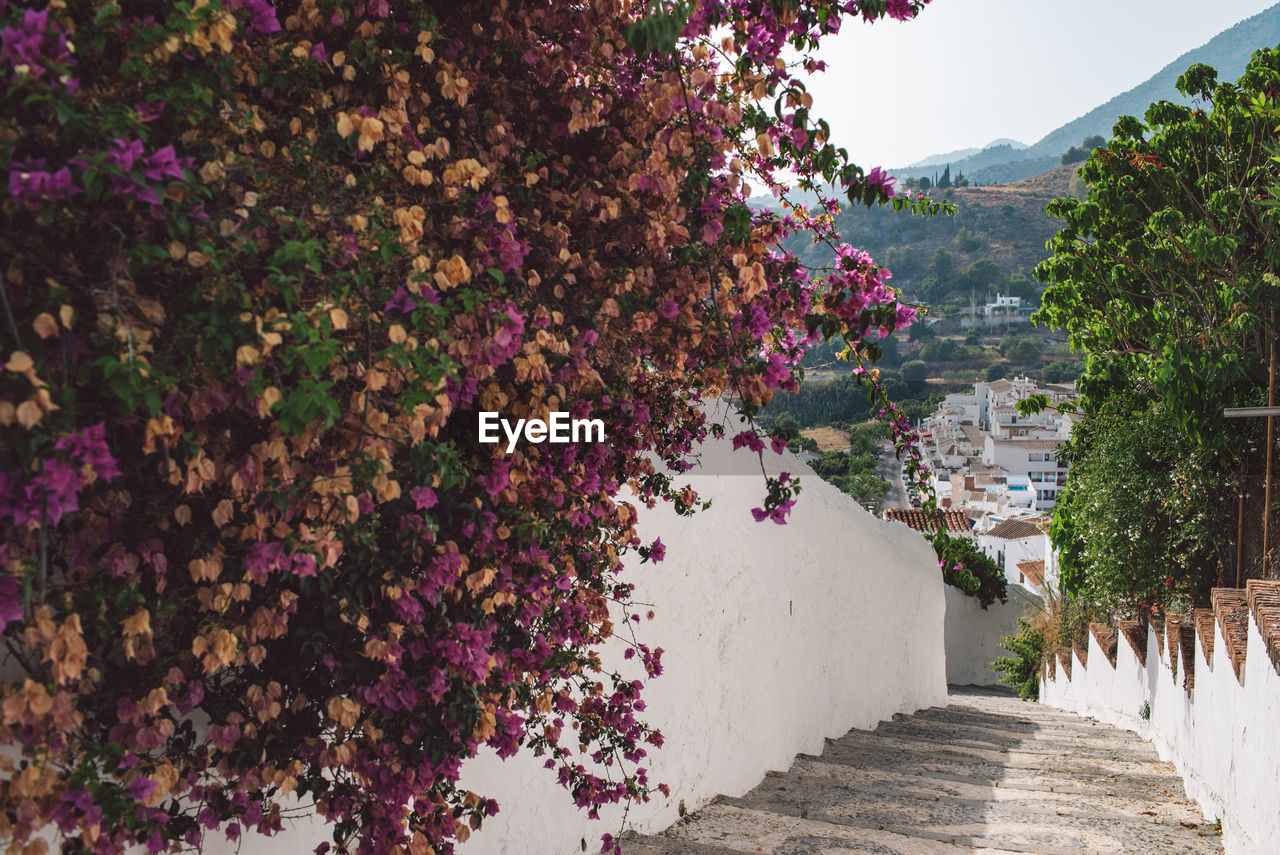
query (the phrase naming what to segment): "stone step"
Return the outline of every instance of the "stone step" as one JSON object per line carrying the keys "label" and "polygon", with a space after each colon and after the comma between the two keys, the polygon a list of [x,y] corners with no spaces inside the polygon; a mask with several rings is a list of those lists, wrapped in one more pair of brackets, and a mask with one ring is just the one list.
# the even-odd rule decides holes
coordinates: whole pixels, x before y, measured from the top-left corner
{"label": "stone step", "polygon": [[1163,805],[1175,821],[1198,824],[1202,821],[1199,807],[1187,799],[1169,799],[1159,792],[1156,798],[1141,798],[1129,791],[1116,788],[1089,788],[1081,785],[1052,791],[1041,781],[1027,780],[1024,787],[1008,786],[1004,781],[992,783],[962,776],[939,774],[930,776],[905,774],[890,770],[852,767],[800,757],[788,773],[770,773],[786,787],[789,775],[805,780],[819,779],[870,801],[886,798],[936,800],[951,799],[959,802],[1012,803],[1028,806],[1038,812],[1082,806],[1097,814],[1138,819],[1155,816],[1157,807]]}
{"label": "stone step", "polygon": [[1001,733],[994,728],[949,724],[911,719],[880,724],[873,733],[878,736],[895,736],[937,743],[953,743],[975,747],[989,747],[995,750],[1016,750],[1038,753],[1084,752],[1094,756],[1110,756],[1114,759],[1146,757],[1149,747],[1141,742],[1115,738],[1106,733],[1095,734],[1087,732],[1081,736],[1073,736],[1070,731],[1043,728],[1033,734],[1019,734]]}
{"label": "stone step", "polygon": [[981,836],[987,844],[1017,852],[1041,837],[1044,829],[1054,829],[1061,840],[1069,840],[1078,848],[1088,849],[1108,840],[1126,840],[1143,842],[1152,847],[1177,845],[1189,852],[1212,851],[1198,848],[1200,834],[1155,810],[1150,818],[1121,814],[1108,807],[1064,801],[1045,803],[1000,801],[946,797],[911,797],[896,789],[878,795],[834,786],[828,781],[773,775],[743,798],[721,800],[736,807],[867,828],[891,828],[924,837],[968,828],[967,836]]}
{"label": "stone step", "polygon": [[1087,778],[1131,776],[1162,778],[1181,783],[1172,766],[1152,767],[1151,762],[1131,757],[1114,759],[1110,756],[1098,756],[1080,752],[1039,752],[1016,749],[1003,751],[966,744],[933,742],[890,736],[882,736],[862,731],[853,731],[837,740],[828,742],[822,756],[834,762],[859,765],[883,765],[898,762],[923,769],[945,768],[972,769],[975,773],[994,777],[1006,777],[1009,771],[1030,771],[1056,774],[1069,777],[1077,774]]}
{"label": "stone step", "polygon": [[[640,838],[636,841],[663,855],[721,855],[728,853],[759,853],[763,855],[825,855],[832,853],[847,855],[972,855],[980,851],[984,855],[1015,855],[1015,851],[994,849],[903,833],[893,829],[860,828],[713,803],[697,813],[693,822],[684,821],[655,837]],[[624,855],[630,855],[631,850],[624,844]]]}
{"label": "stone step", "polygon": [[721,797],[658,835],[626,837],[625,855],[832,855],[854,853],[873,855],[1073,855],[1123,853],[1130,855],[1222,855],[1221,839],[1190,800],[1172,766],[1159,760],[1153,748],[1132,735],[1089,720],[1036,707],[999,693],[953,689],[952,704],[894,718],[872,731],[854,731],[826,743],[822,756],[799,755],[787,772],[770,772],[758,786],[739,798]]}

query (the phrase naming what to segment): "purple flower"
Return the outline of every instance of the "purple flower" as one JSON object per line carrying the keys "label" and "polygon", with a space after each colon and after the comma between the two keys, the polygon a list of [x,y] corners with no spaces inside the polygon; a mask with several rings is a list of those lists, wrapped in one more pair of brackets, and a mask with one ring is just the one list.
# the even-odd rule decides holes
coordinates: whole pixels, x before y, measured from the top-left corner
{"label": "purple flower", "polygon": [[735,435],[732,439],[732,446],[735,450],[743,447],[747,447],[752,451],[758,453],[764,451],[764,442],[753,430],[744,430]]}
{"label": "purple flower", "polygon": [[300,552],[293,554],[292,559],[293,564],[292,571],[293,575],[300,577],[313,577],[317,575],[316,570],[316,560],[312,555]]}
{"label": "purple flower", "polygon": [[139,102],[134,105],[134,109],[138,116],[140,121],[145,122],[151,122],[161,117],[165,109],[165,102],[161,101],[155,101],[151,102]]}
{"label": "purple flower", "polygon": [[[50,65],[74,66],[75,60],[70,51],[66,35],[61,32],[56,23],[49,20],[49,9],[38,11],[27,9],[20,24],[0,29],[0,64],[14,70],[12,79],[17,80],[22,76],[38,79],[44,76]],[[70,89],[75,82],[69,77],[61,82]]]}
{"label": "purple flower", "polygon": [[778,506],[770,511],[768,515],[771,520],[777,524],[782,525],[786,525],[786,517],[790,512],[795,503],[795,499],[787,499]]}
{"label": "purple flower", "polygon": [[384,310],[388,311],[394,309],[406,314],[408,314],[417,309],[417,304],[409,295],[408,291],[402,286],[398,287],[395,295],[386,305]]}
{"label": "purple flower", "polygon": [[316,42],[309,51],[310,58],[322,63],[328,61],[329,55],[327,50],[323,42]]}
{"label": "purple flower", "polygon": [[653,541],[649,548],[649,559],[654,562],[661,562],[665,557],[666,548],[659,537]]}
{"label": "purple flower", "polygon": [[158,150],[144,160],[143,174],[152,181],[162,181],[166,176],[179,180],[183,178],[182,167],[175,153],[174,147],[170,144]]}
{"label": "purple flower", "polygon": [[262,33],[278,32],[282,29],[278,19],[276,10],[273,5],[265,0],[229,0],[227,7],[233,9],[244,8],[249,14],[249,29]]}
{"label": "purple flower", "polygon": [[887,7],[887,14],[896,20],[902,21],[909,20],[915,17],[915,12],[912,8],[910,0],[888,0]]}
{"label": "purple flower", "polygon": [[116,460],[111,454],[105,439],[105,424],[100,422],[96,425],[88,427],[64,437],[55,444],[55,449],[67,451],[72,460],[80,465],[89,465],[100,479],[110,480],[121,474]]}
{"label": "purple flower", "polygon": [[154,793],[158,786],[156,782],[144,776],[140,776],[128,785],[128,792],[137,802],[144,802]]}
{"label": "purple flower", "polygon": [[129,140],[122,138],[115,138],[112,142],[108,154],[108,159],[124,173],[131,172],[136,162],[144,156],[144,146],[141,140]]}
{"label": "purple flower", "polygon": [[16,200],[29,202],[46,200],[57,201],[81,193],[80,189],[74,186],[69,168],[65,166],[53,173],[43,172],[29,173],[11,172],[9,178],[10,193]]}
{"label": "purple flower", "polygon": [[40,473],[24,488],[26,503],[14,509],[14,522],[20,525],[26,522],[35,522],[45,525],[56,525],[63,516],[79,509],[77,492],[82,482],[77,468],[62,460],[43,460]]}
{"label": "purple flower", "polygon": [[897,179],[890,176],[880,167],[875,167],[866,175],[865,180],[867,185],[878,189],[887,197],[891,198],[896,194],[893,186]]}
{"label": "purple flower", "polygon": [[433,490],[423,486],[413,488],[409,493],[414,502],[417,509],[421,511],[428,510],[436,505],[438,501],[437,497]]}
{"label": "purple flower", "polygon": [[244,560],[245,570],[252,576],[259,580],[265,579],[271,572],[282,570],[286,563],[284,546],[276,541],[272,543],[256,543],[250,549]]}

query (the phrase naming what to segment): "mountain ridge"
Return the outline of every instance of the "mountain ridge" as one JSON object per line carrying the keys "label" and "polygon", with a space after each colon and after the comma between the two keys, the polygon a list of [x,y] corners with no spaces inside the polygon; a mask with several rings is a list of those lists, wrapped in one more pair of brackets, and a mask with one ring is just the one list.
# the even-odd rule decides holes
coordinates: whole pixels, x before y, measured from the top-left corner
{"label": "mountain ridge", "polygon": [[890,170],[898,179],[929,177],[949,164],[953,175],[963,172],[974,183],[1005,183],[1036,175],[1059,164],[1060,155],[1092,134],[1110,138],[1113,125],[1124,114],[1142,118],[1150,104],[1161,100],[1190,103],[1176,91],[1176,80],[1193,64],[1206,64],[1218,69],[1220,81],[1231,81],[1239,77],[1252,54],[1260,48],[1280,44],[1280,2],[1221,32],[1200,46],[1184,53],[1138,85],[1115,96],[1087,113],[1060,126],[1029,146],[1009,145],[1008,150],[1002,146],[1016,141],[999,139],[961,158],[948,160],[946,156],[971,150],[965,149],[926,157],[908,166]]}

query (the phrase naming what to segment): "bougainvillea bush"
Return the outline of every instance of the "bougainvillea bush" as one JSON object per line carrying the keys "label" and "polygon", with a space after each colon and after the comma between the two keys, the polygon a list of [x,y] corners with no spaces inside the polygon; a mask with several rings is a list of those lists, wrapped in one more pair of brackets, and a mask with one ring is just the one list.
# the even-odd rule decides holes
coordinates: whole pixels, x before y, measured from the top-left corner
{"label": "bougainvillea bush", "polygon": [[[777,247],[784,234],[828,221],[802,213],[782,218],[745,207],[745,176],[770,189],[776,175],[836,184],[868,205],[894,196],[891,179],[848,163],[810,111],[811,99],[781,56],[798,57],[845,21],[913,17],[921,4],[904,0],[712,0],[676,6],[622,2],[194,1],[0,3],[0,297],[0,628],[5,646],[0,837],[15,852],[65,851],[182,850],[215,833],[277,832],[290,806],[312,806],[333,824],[335,846],[370,853],[448,852],[498,806],[455,785],[461,762],[481,748],[535,751],[583,809],[649,795],[643,757],[662,737],[642,722],[641,679],[661,672],[660,652],[613,624],[632,617],[622,558],[661,559],[662,545],[640,543],[620,491],[692,510],[698,503],[659,463],[682,469],[707,431],[699,400],[730,395],[750,414],[777,389],[795,386],[802,349],[817,337],[845,334],[855,355],[874,357],[876,339],[911,319],[870,258],[841,246],[837,268],[812,274]],[[529,419],[560,410],[606,422],[607,443],[503,445],[477,442],[477,412]],[[758,519],[783,522],[794,500],[795,481],[770,480]],[[606,673],[594,651],[611,634],[626,638],[635,674]],[[767,441],[748,428],[735,442],[758,449]]]}

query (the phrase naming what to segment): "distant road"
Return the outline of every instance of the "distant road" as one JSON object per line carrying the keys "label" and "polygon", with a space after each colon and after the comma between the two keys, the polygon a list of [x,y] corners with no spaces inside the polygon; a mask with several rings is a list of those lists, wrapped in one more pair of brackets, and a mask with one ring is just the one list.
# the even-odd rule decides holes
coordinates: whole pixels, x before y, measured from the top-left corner
{"label": "distant road", "polygon": [[911,508],[908,498],[902,476],[900,463],[895,456],[892,444],[889,440],[881,440],[878,445],[879,451],[876,470],[877,474],[886,479],[890,485],[890,489],[885,498],[884,508]]}

